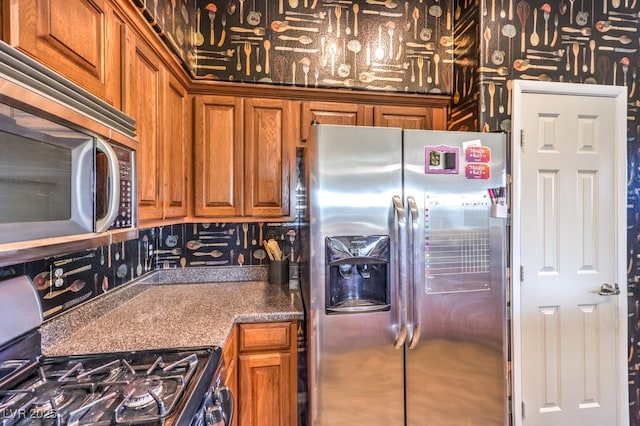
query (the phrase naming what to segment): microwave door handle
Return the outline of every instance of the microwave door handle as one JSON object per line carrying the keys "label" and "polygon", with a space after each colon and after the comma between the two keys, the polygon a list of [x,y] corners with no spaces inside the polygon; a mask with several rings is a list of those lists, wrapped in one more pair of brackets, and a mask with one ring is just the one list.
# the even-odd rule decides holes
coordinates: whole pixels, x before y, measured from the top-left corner
{"label": "microwave door handle", "polygon": [[394,262],[396,266],[393,272],[393,276],[394,296],[393,305],[397,311],[396,325],[398,330],[394,344],[394,349],[399,349],[403,347],[406,339],[406,310],[403,291],[406,274],[406,245],[405,241],[406,231],[406,227],[405,210],[400,197],[396,195],[392,197],[393,209],[393,228],[394,238],[396,242],[396,250],[394,254]]}
{"label": "microwave door handle", "polygon": [[108,160],[108,166],[110,182],[108,186],[108,198],[109,202],[107,212],[104,218],[96,219],[96,232],[101,232],[107,230],[111,225],[117,216],[120,203],[119,197],[120,185],[119,163],[117,155],[111,147],[101,139],[97,139],[96,149],[98,149],[105,153]]}
{"label": "microwave door handle", "polygon": [[408,339],[408,348],[413,349],[417,346],[420,336],[420,306],[418,298],[418,288],[421,278],[419,273],[420,269],[419,265],[425,249],[420,245],[420,232],[419,211],[415,200],[413,196],[408,196],[407,199],[409,210],[410,223],[408,227],[409,233],[408,249],[412,253],[406,257],[409,259],[408,287],[410,294],[409,298],[410,309],[410,313],[407,314],[411,321],[408,328],[410,332]]}
{"label": "microwave door handle", "polygon": [[73,161],[77,162],[77,167],[78,173],[74,173],[72,188],[75,188],[74,196],[77,201],[78,205],[76,213],[78,218],[78,222],[89,232],[94,229],[95,223],[95,215],[93,209],[87,209],[85,206],[91,207],[95,205],[95,197],[93,192],[86,190],[88,181],[92,183],[95,169],[95,151],[93,143],[86,143],[81,146],[79,150],[74,150],[77,156]]}

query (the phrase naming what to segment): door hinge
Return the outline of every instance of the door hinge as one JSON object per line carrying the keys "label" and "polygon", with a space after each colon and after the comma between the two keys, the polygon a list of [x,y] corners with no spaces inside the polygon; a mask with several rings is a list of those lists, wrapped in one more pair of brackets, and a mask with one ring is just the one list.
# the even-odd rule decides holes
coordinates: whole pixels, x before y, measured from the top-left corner
{"label": "door hinge", "polygon": [[520,282],[524,281],[524,269],[522,265],[520,267]]}
{"label": "door hinge", "polygon": [[522,414],[523,419],[525,416],[525,409],[526,405],[524,401],[521,402]]}
{"label": "door hinge", "polygon": [[524,137],[525,139],[524,133],[524,129],[521,129],[520,132],[520,144],[522,148],[524,145]]}

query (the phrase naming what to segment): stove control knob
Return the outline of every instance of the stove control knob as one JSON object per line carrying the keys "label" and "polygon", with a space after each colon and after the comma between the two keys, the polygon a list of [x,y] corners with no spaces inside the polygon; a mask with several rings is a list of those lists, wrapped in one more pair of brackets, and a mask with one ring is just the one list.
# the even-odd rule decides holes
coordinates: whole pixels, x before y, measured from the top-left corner
{"label": "stove control knob", "polygon": [[225,426],[224,416],[223,415],[222,409],[219,405],[215,405],[206,409],[205,418],[205,424],[208,426]]}
{"label": "stove control knob", "polygon": [[213,395],[215,403],[219,404],[223,404],[228,402],[231,398],[231,393],[228,387],[226,386],[222,386],[224,387],[214,389]]}

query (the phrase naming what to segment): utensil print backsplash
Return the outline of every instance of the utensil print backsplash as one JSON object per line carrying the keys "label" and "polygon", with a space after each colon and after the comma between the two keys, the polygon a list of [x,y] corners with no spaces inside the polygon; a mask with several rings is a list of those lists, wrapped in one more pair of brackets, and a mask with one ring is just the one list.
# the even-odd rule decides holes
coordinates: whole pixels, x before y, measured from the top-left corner
{"label": "utensil print backsplash", "polygon": [[226,266],[267,265],[269,260],[263,246],[263,241],[274,240],[278,243],[283,254],[297,260],[300,245],[296,235],[297,224],[270,223],[260,222],[258,223],[204,223],[182,224],[173,226],[157,228],[159,233],[153,259],[155,269],[162,269],[207,266]]}
{"label": "utensil print backsplash", "polygon": [[[451,93],[453,61],[453,2],[449,0],[416,0],[403,2],[395,0],[260,0],[241,0],[188,1],[175,7],[168,1],[159,0],[151,6],[148,1],[134,0],[139,9],[182,60],[185,67],[194,78],[310,87],[345,88],[396,92]],[[187,10],[181,14],[173,14],[176,7]]]}
{"label": "utensil print backsplash", "polygon": [[0,279],[21,275],[27,275],[31,278],[40,297],[45,318],[49,317],[116,288],[153,270],[154,266],[152,256],[155,238],[155,229],[141,230],[139,240],[126,241],[72,253],[67,253],[30,262],[0,268]]}
{"label": "utensil print backsplash", "polygon": [[301,246],[297,237],[297,224],[262,223],[199,223],[171,225],[140,230],[138,239],[116,243],[110,245],[0,268],[0,280],[19,275],[28,275],[33,281],[42,303],[45,318],[50,317],[74,306],[119,287],[157,269],[196,267],[267,265],[269,260],[261,242],[273,239],[279,244],[284,255],[297,259],[299,255]]}

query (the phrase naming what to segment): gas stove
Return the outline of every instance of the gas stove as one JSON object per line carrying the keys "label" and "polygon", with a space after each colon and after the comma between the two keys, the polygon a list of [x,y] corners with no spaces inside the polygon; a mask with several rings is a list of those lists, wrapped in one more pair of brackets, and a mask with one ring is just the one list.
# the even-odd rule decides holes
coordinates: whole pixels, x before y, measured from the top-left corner
{"label": "gas stove", "polygon": [[220,349],[208,348],[173,349],[50,357],[37,357],[33,362],[10,360],[0,364],[0,369],[16,369],[0,382],[0,417],[2,426],[34,424],[49,425],[110,425],[127,424],[150,425],[189,425],[197,415],[220,359]]}
{"label": "gas stove", "polygon": [[[41,337],[38,328],[14,337],[0,346],[0,426],[23,425],[97,425],[173,425],[190,426],[211,425],[230,426],[232,422],[233,398],[224,385],[224,365],[219,347],[175,348],[48,357],[41,354]],[[0,281],[0,305],[4,287],[6,283]],[[4,329],[0,325],[0,339]],[[10,334],[15,335],[13,327]]]}

